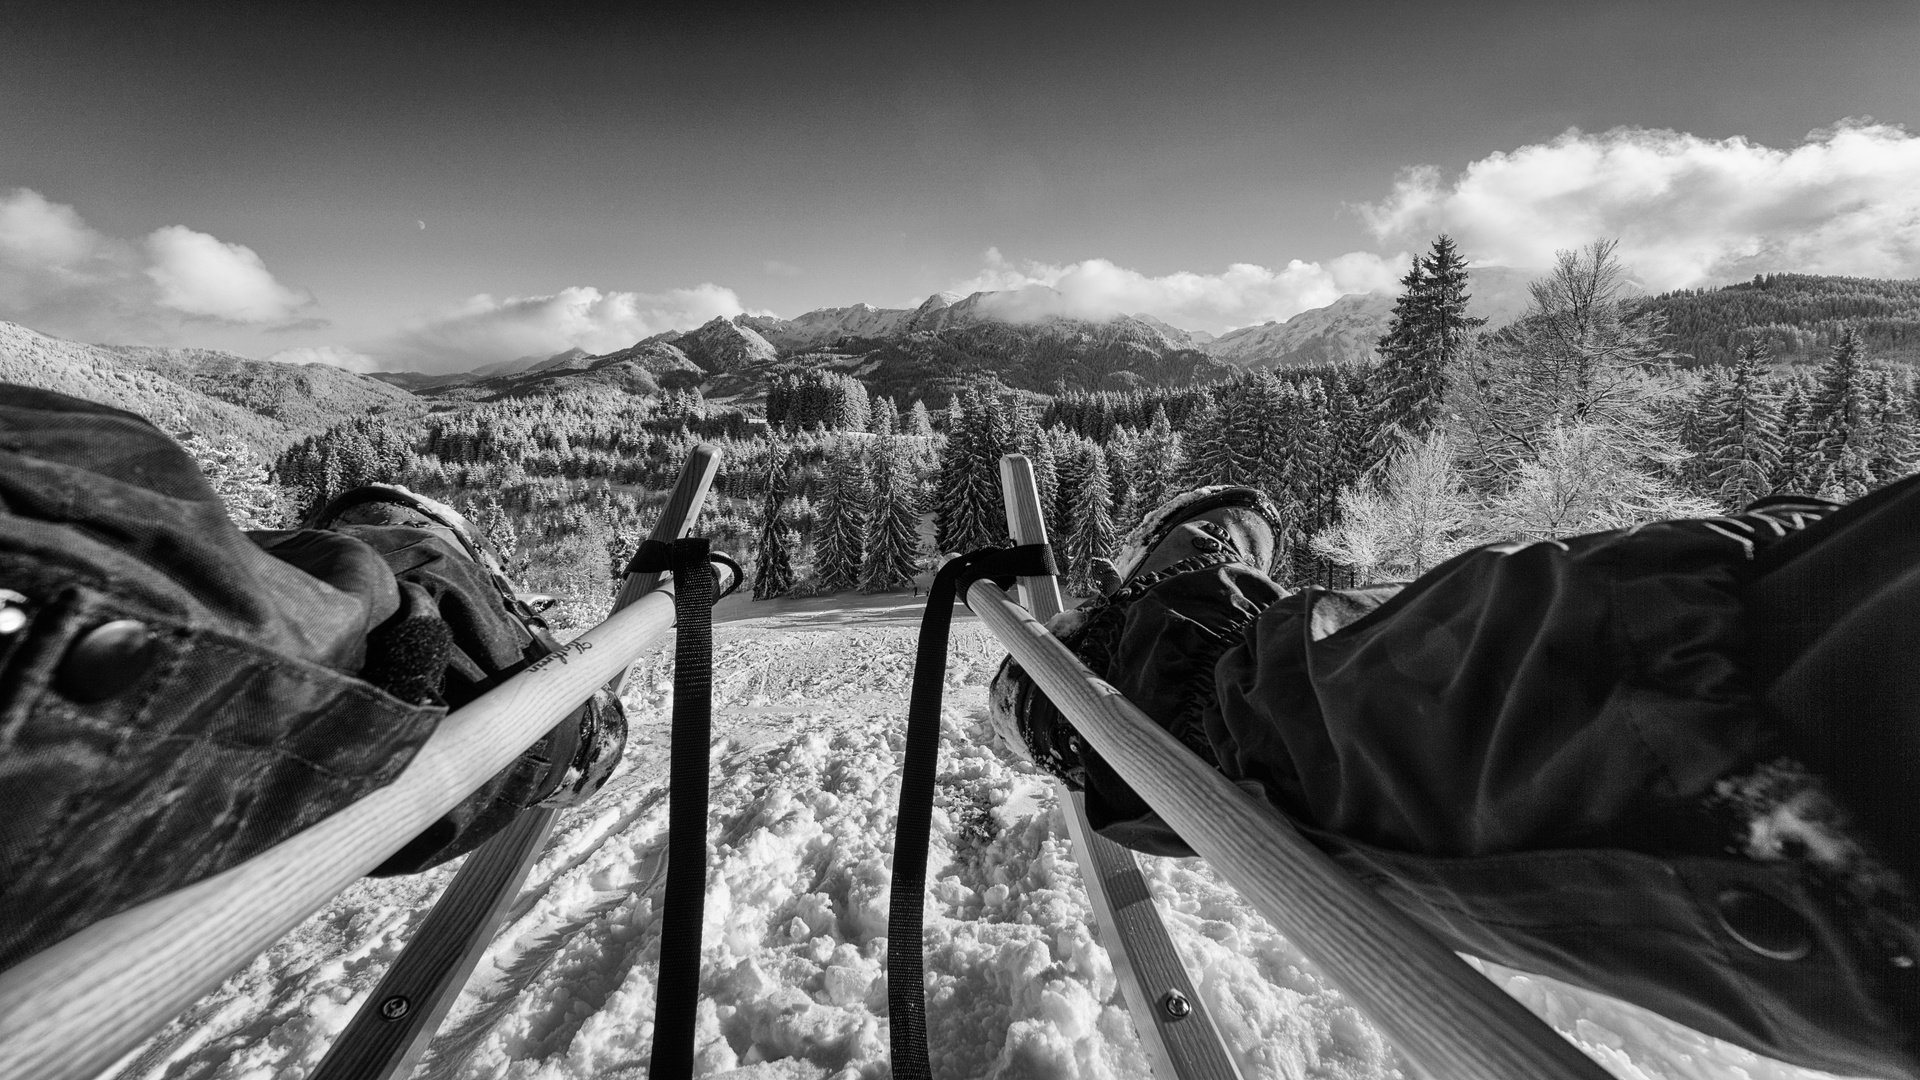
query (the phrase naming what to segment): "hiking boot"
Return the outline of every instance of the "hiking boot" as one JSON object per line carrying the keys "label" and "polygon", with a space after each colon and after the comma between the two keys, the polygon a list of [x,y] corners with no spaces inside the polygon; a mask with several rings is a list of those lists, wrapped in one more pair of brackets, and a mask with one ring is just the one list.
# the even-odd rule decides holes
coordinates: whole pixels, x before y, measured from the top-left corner
{"label": "hiking boot", "polygon": [[[309,520],[308,528],[347,533],[372,544],[387,560],[402,591],[402,611],[369,635],[363,679],[417,701],[424,690],[455,710],[538,659],[562,649],[535,609],[538,599],[518,591],[478,529],[453,508],[397,485],[376,484],[350,490],[330,501]],[[604,687],[461,804],[373,873],[377,876],[422,871],[474,848],[528,806],[565,807],[580,802],[603,787],[624,753],[628,726],[617,698]],[[420,645],[436,631],[450,643],[439,654]],[[427,546],[394,532],[427,533],[438,542]],[[447,565],[446,558],[473,564],[481,574]],[[437,562],[442,571],[422,573]]]}
{"label": "hiking boot", "polygon": [[[1112,649],[1123,626],[1127,607],[1156,583],[1185,572],[1240,562],[1264,574],[1273,561],[1281,517],[1269,497],[1249,487],[1223,485],[1197,489],[1174,497],[1152,511],[1127,535],[1110,566],[1095,565],[1103,594],[1052,619],[1048,626],[1095,674],[1105,674]],[[1084,749],[1077,731],[1009,656],[989,686],[989,717],[992,727],[1011,751],[1078,789],[1085,787]],[[1155,718],[1178,729],[1174,733],[1207,758],[1211,756],[1202,732],[1190,732],[1172,718]]]}
{"label": "hiking boot", "polygon": [[1205,565],[1237,560],[1266,573],[1271,566],[1281,523],[1278,510],[1266,495],[1248,486],[1218,485],[1196,489],[1177,495],[1153,510],[1122,540],[1112,566],[1118,584],[1106,591],[1109,596],[1140,576],[1156,574],[1178,564],[1197,560]]}

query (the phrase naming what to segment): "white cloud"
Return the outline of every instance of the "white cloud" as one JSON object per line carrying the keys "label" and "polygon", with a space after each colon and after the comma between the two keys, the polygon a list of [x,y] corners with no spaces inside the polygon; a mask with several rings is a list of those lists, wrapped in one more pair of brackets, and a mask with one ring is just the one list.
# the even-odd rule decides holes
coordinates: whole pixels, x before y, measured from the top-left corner
{"label": "white cloud", "polygon": [[1449,182],[1436,167],[1422,166],[1403,172],[1388,198],[1356,208],[1379,240],[1422,246],[1439,231],[1451,233],[1475,262],[1538,268],[1549,265],[1554,253],[1599,238],[1619,238],[1619,254],[1646,288],[1665,289],[1731,281],[1769,270],[1890,277],[1920,277],[1920,138],[1895,125],[1847,122],[1813,133],[1792,149],[1774,149],[1740,138],[1710,139],[1668,130],[1622,128],[1595,135],[1572,130],[1547,143],[1496,153],[1473,163]]}
{"label": "white cloud", "polygon": [[283,350],[267,357],[270,362],[297,364],[321,363],[362,374],[380,370],[380,365],[374,358],[348,347],[336,345],[294,347]]}
{"label": "white cloud", "polygon": [[311,298],[279,284],[253,250],[176,224],[153,231],[145,244],[151,263],[144,272],[159,290],[159,305],[192,316],[207,317],[240,324],[265,324],[288,321],[311,302]]}
{"label": "white cloud", "polygon": [[176,224],[157,229],[140,245],[100,233],[88,225],[72,206],[53,202],[32,189],[20,188],[0,195],[0,317],[63,336],[147,339],[172,337],[190,319],[211,319],[232,324],[269,327],[288,324],[310,307],[311,299],[278,283],[252,250]]}
{"label": "white cloud", "polygon": [[1181,328],[1219,331],[1232,327],[1288,318],[1304,310],[1324,306],[1344,294],[1394,289],[1408,256],[1401,254],[1386,257],[1357,251],[1321,263],[1293,260],[1279,270],[1249,263],[1234,263],[1221,273],[1178,272],[1153,277],[1098,257],[1063,265],[1030,261],[1012,262],[990,247],[982,272],[952,287],[954,292],[1000,291],[1006,294],[986,302],[1005,317],[1018,319],[1055,315],[1097,319],[1119,314],[1147,314]]}
{"label": "white cloud", "polygon": [[670,290],[664,293],[604,292],[591,286],[573,286],[550,295],[498,299],[486,294],[477,295],[452,308],[415,322],[384,346],[374,349],[390,367],[408,367],[437,372],[453,371],[528,355],[550,355],[576,346],[592,353],[611,352],[663,331],[691,329],[715,317],[731,317],[746,311],[733,289],[707,283],[694,288]]}
{"label": "white cloud", "polygon": [[21,188],[0,199],[0,255],[9,265],[23,269],[56,269],[71,268],[98,255],[105,245],[105,238],[86,225],[72,207],[51,202],[34,190]]}
{"label": "white cloud", "polygon": [[763,269],[765,273],[776,276],[793,277],[800,276],[803,272],[801,268],[775,259],[765,259],[763,263]]}

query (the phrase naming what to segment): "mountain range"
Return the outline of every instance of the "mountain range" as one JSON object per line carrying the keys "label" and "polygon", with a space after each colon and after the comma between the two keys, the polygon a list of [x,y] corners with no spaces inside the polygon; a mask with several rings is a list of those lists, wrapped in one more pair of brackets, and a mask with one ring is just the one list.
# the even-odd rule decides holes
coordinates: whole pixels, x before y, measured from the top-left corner
{"label": "mountain range", "polygon": [[[144,413],[172,431],[201,430],[233,433],[268,455],[349,415],[427,407],[428,400],[494,400],[577,390],[650,394],[698,385],[707,396],[752,404],[773,374],[818,366],[857,376],[874,392],[938,406],[956,389],[985,380],[1041,392],[1181,384],[1225,378],[1238,370],[1367,360],[1391,319],[1392,296],[1355,293],[1287,320],[1237,328],[1221,335],[1185,330],[1143,314],[1094,319],[1062,314],[1067,302],[1051,290],[1032,286],[1018,291],[934,295],[912,308],[843,307],[815,310],[790,319],[745,314],[651,337],[611,353],[594,355],[577,348],[549,356],[528,356],[448,376],[401,372],[360,375],[330,366],[277,364],[209,350],[80,344],[0,321],[0,380],[45,387]],[[1844,325],[1861,330],[1876,360],[1920,360],[1920,282],[1780,274],[1721,288],[1662,294],[1641,303],[1664,317],[1681,363],[1725,362],[1742,343],[1764,343],[1780,361],[1816,361]],[[1470,310],[1496,328],[1519,317],[1527,306],[1526,272],[1497,267],[1472,270]]]}
{"label": "mountain range", "polygon": [[[1390,320],[1394,300],[1385,294],[1353,294],[1287,320],[1243,327],[1221,335],[1185,330],[1143,313],[1094,318],[1075,315],[1067,298],[1042,285],[1015,291],[935,294],[913,308],[878,308],[863,304],[811,311],[790,319],[750,314],[714,319],[690,331],[661,333],[618,352],[591,357],[576,349],[548,357],[525,356],[458,375],[376,374],[375,378],[436,398],[493,399],[555,392],[568,388],[615,387],[643,393],[698,383],[710,397],[753,396],[771,374],[801,366],[823,366],[859,376],[875,393],[939,403],[957,388],[986,379],[1033,391],[1108,390],[1225,378],[1240,369],[1367,361]],[[1473,271],[1471,309],[1497,326],[1517,317],[1525,309],[1527,273],[1494,266]]]}

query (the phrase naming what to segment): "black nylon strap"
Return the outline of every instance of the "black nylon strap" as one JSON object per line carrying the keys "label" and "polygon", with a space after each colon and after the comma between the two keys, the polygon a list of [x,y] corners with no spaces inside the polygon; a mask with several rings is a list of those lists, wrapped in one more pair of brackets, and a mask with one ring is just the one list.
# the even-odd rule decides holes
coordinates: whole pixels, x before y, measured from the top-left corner
{"label": "black nylon strap", "polygon": [[676,639],[670,766],[668,863],[663,912],[654,1040],[649,1071],[650,1080],[689,1080],[693,1071],[706,869],[712,658],[711,606],[714,600],[715,577],[706,537],[642,544],[641,552],[668,550],[667,565],[658,568],[672,571],[675,589]]}
{"label": "black nylon strap", "polygon": [[887,968],[892,1075],[897,1080],[931,1080],[926,1030],[922,924],[932,802],[936,780],[941,709],[952,608],[974,582],[987,579],[1005,588],[1018,577],[1055,574],[1051,549],[1046,545],[1024,545],[1010,548],[988,548],[957,557],[944,565],[930,586],[919,639],[910,702],[891,879]]}

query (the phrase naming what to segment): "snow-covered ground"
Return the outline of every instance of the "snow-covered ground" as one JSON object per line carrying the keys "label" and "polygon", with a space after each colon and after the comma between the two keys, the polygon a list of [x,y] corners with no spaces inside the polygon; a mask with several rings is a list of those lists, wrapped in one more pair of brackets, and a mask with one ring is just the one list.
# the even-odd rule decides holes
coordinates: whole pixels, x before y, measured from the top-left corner
{"label": "snow-covered ground", "polygon": [[[891,836],[918,607],[900,597],[751,604],[731,599],[716,634],[715,737],[699,1056],[703,1072],[742,1080],[883,1077],[889,1073],[884,962]],[[984,686],[1001,654],[981,625],[964,616],[953,629],[926,923],[929,1031],[936,1077],[1147,1077],[1148,1070],[1093,923],[1061,815],[1042,776],[996,749],[985,721]],[[670,651],[646,657],[628,703],[635,736],[624,769],[597,798],[563,818],[502,930],[415,1075],[422,1078],[644,1078],[651,1041],[665,847]],[[318,1062],[452,875],[444,868],[418,877],[360,882],[108,1073],[117,1080],[300,1080]],[[1245,1078],[1336,1079],[1408,1076],[1396,1053],[1313,967],[1200,861],[1145,858],[1142,866],[1171,934]],[[1820,1076],[1762,1060],[1631,1007],[1490,965],[1489,974],[1621,1077],[1750,1080]]]}

